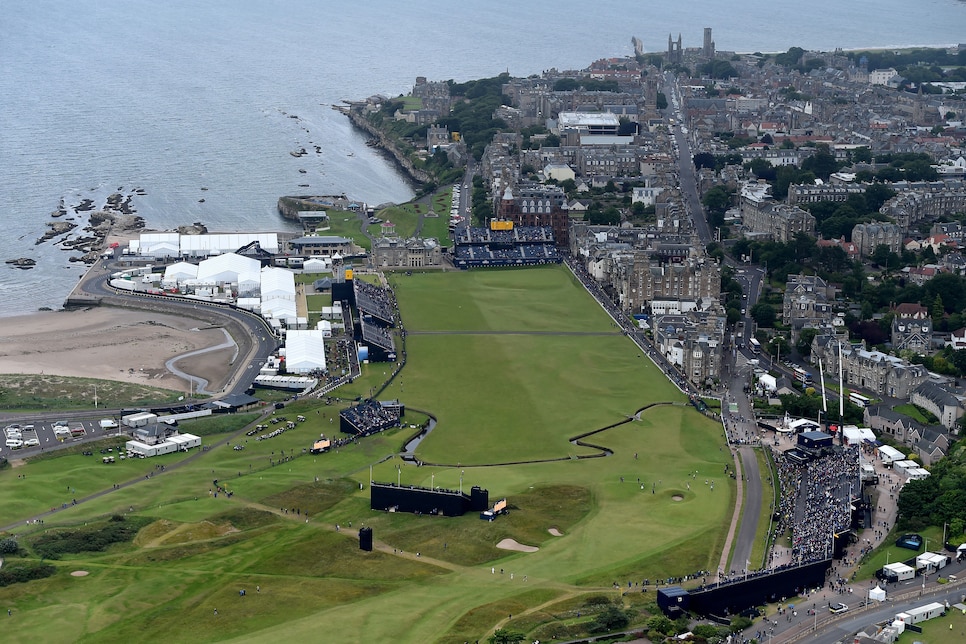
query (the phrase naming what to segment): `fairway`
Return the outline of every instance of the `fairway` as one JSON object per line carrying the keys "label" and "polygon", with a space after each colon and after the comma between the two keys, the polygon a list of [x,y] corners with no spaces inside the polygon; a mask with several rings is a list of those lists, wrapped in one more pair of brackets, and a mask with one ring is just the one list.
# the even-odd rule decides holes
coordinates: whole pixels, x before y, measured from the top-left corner
{"label": "fairway", "polygon": [[[391,430],[318,456],[303,451],[319,433],[336,431],[338,406],[304,398],[287,406],[285,415],[305,414],[307,421],[271,440],[256,441],[242,432],[205,436],[208,452],[123,463],[112,469],[78,454],[0,470],[0,513],[6,522],[34,516],[77,496],[108,492],[47,516],[44,525],[19,526],[14,532],[29,560],[34,541],[46,531],[129,515],[147,524],[132,542],[114,544],[104,552],[68,553],[53,561],[59,571],[51,578],[0,587],[0,603],[14,612],[4,631],[5,641],[126,642],[135,639],[260,642],[290,638],[346,642],[455,642],[482,640],[501,622],[533,639],[549,639],[548,632],[584,636],[587,624],[559,624],[554,617],[600,594],[615,598],[614,582],[625,589],[624,605],[639,611],[649,597],[626,585],[717,568],[737,490],[724,468],[732,459],[719,424],[697,413],[576,282],[565,267],[394,276],[393,283],[406,331],[406,367],[380,398],[399,398],[409,409],[405,422],[421,423],[429,413],[439,422],[415,452],[423,466],[397,458],[412,429]],[[478,485],[489,490],[491,503],[506,496],[510,513],[490,523],[471,515],[448,518],[369,510],[370,470],[373,480],[454,489]],[[352,398],[376,381],[386,367],[375,363],[341,394]],[[372,526],[376,549],[367,553],[358,549],[357,529]],[[505,538],[537,549],[529,554],[497,548]],[[213,478],[233,495],[212,496]],[[582,447],[570,441],[590,432]],[[162,463],[167,471],[149,476]]]}

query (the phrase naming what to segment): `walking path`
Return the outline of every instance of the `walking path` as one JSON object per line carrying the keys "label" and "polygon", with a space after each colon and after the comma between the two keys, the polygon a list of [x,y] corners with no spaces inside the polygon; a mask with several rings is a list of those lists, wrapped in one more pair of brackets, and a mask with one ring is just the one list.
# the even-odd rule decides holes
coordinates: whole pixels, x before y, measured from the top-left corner
{"label": "walking path", "polygon": [[216,351],[232,347],[236,349],[235,353],[229,361],[229,365],[237,359],[238,351],[238,347],[234,340],[231,336],[225,329],[221,329],[225,336],[226,340],[224,343],[218,345],[189,352],[173,357],[166,361],[165,366],[169,371],[175,375],[192,383],[195,392],[199,394],[203,394],[207,395],[213,393],[206,390],[206,388],[209,383],[207,379],[189,374],[177,368],[174,364],[183,359]]}

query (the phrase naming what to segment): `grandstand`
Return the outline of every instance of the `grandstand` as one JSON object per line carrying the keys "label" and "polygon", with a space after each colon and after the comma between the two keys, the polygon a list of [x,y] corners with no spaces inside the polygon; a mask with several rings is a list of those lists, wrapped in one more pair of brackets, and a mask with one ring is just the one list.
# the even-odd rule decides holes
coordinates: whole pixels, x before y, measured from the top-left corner
{"label": "grandstand", "polygon": [[393,339],[389,330],[373,322],[371,318],[363,318],[360,322],[360,337],[362,342],[370,346],[370,358],[378,361],[395,360],[395,348]]}
{"label": "grandstand", "polygon": [[488,227],[467,227],[456,232],[453,264],[460,268],[496,266],[523,266],[553,263],[560,263],[562,259],[556,246],[552,228],[545,226],[514,226],[512,222],[493,220]]}
{"label": "grandstand", "polygon": [[346,409],[340,412],[340,429],[342,433],[366,436],[383,431],[390,428],[399,426],[401,417],[404,412],[404,406],[397,401],[389,401],[381,402],[374,400],[368,400],[357,405]]}
{"label": "grandstand", "polygon": [[352,283],[356,305],[360,313],[376,318],[388,326],[395,325],[394,305],[392,296],[390,291],[361,280],[353,279]]}

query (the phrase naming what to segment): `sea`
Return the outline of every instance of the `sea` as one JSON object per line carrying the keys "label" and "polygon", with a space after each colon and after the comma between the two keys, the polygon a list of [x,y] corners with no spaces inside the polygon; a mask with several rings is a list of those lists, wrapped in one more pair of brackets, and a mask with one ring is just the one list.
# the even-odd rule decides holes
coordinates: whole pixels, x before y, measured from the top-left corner
{"label": "sea", "polygon": [[[24,271],[0,263],[0,317],[59,307],[84,270],[56,240],[36,245],[58,207],[82,225],[87,215],[74,209],[89,199],[98,208],[114,192],[132,196],[131,204],[149,228],[162,230],[199,221],[213,231],[271,231],[291,228],[276,212],[277,197],[290,194],[342,194],[372,204],[408,201],[414,194],[406,179],[331,106],[377,94],[393,96],[409,92],[417,78],[464,81],[504,73],[522,77],[551,69],[579,69],[598,59],[632,54],[631,37],[640,38],[647,51],[665,51],[668,36],[681,34],[684,47],[701,47],[704,27],[712,27],[717,50],[780,52],[794,46],[818,50],[953,45],[966,40],[966,3],[961,0],[728,0],[611,0],[604,2],[490,0],[483,2],[444,0],[203,0],[6,0],[0,7],[0,260],[34,258],[37,267]],[[309,153],[298,158],[289,153],[304,147]]]}

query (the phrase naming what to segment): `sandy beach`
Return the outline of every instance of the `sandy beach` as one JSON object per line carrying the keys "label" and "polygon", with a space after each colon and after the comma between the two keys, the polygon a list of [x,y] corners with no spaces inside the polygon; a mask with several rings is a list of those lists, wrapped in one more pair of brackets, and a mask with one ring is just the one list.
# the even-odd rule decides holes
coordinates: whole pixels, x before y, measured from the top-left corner
{"label": "sandy beach", "polygon": [[[192,318],[110,307],[97,307],[84,310],[45,312],[13,317],[0,317],[0,373],[49,374],[107,379],[149,385],[188,392],[189,384],[166,370],[165,361],[176,356],[225,343],[225,335],[220,328]],[[227,348],[177,361],[178,369],[209,380],[209,391],[220,391],[230,375],[230,363],[235,353],[235,348]]]}

